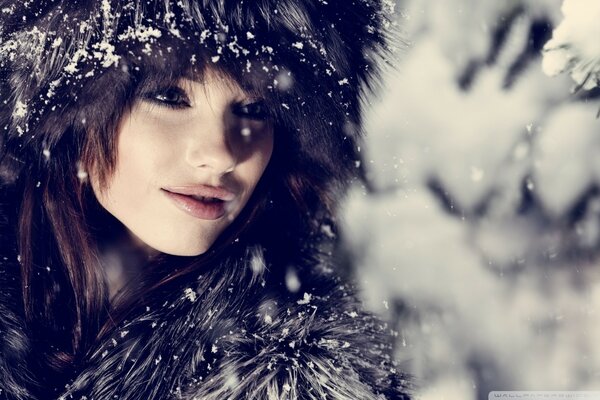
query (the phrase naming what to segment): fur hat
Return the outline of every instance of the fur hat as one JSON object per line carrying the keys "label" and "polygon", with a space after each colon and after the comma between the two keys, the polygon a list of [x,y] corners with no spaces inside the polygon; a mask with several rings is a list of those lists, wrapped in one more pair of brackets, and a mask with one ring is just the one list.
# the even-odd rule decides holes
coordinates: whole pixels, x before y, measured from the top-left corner
{"label": "fur hat", "polygon": [[[356,140],[361,131],[361,121],[363,94],[373,83],[386,48],[385,26],[389,25],[383,0],[182,0],[178,1],[102,0],[20,2],[16,1],[0,1],[0,95],[4,101],[0,117],[6,154],[24,164],[37,163],[42,166],[63,141],[80,142],[87,129],[105,129],[144,79],[178,78],[196,66],[210,66],[226,73],[249,88],[265,95],[280,131],[285,131],[286,161],[290,169],[304,170],[316,188],[339,184],[356,174]],[[4,165],[4,175],[17,172]]]}

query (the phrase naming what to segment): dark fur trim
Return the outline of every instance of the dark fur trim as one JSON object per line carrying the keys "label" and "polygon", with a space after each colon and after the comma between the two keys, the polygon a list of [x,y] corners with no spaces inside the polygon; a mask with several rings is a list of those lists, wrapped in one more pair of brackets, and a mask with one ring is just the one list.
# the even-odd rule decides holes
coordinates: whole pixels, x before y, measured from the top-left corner
{"label": "dark fur trim", "polygon": [[22,308],[19,272],[16,252],[14,248],[14,235],[11,229],[11,224],[8,220],[8,213],[4,210],[9,207],[6,198],[7,192],[0,189],[0,399],[22,400],[31,398],[32,392],[29,390],[35,386],[26,361],[31,347],[30,341],[25,329],[22,314]]}
{"label": "dark fur trim", "polygon": [[326,276],[302,276],[304,291],[292,295],[284,288],[278,294],[267,288],[281,285],[252,283],[252,266],[265,263],[259,248],[252,248],[246,260],[226,262],[213,271],[202,275],[194,285],[174,285],[166,296],[142,309],[93,352],[83,371],[71,386],[66,398],[109,399],[116,395],[120,399],[268,399],[404,399],[406,383],[389,358],[389,344],[385,339],[387,327],[372,316],[363,312],[347,287]]}
{"label": "dark fur trim", "polygon": [[13,399],[18,400],[25,399],[29,399],[31,395],[30,388],[34,385],[26,361],[28,353],[30,348],[29,339],[23,327],[23,320],[13,311],[16,309],[15,300],[19,297],[20,293],[15,286],[15,282],[5,282],[7,276],[0,269],[0,298],[3,302],[0,302],[0,399]]}
{"label": "dark fur trim", "polygon": [[[290,291],[280,274],[270,272],[276,266],[267,266],[260,247],[251,246],[243,258],[226,260],[203,274],[194,282],[175,282],[155,293],[108,337],[103,338],[74,372],[74,378],[61,399],[199,399],[408,399],[408,384],[391,359],[388,327],[370,314],[363,311],[349,287],[331,275],[331,269],[297,265],[294,269],[302,284],[300,292]],[[0,295],[0,324],[2,351],[0,355],[0,399],[20,400],[30,398],[37,388],[27,367],[34,364],[31,348],[15,303],[16,293],[5,290],[14,286],[16,262],[3,259],[0,263],[0,279],[3,283]],[[47,389],[39,398],[58,398]],[[48,380],[37,371],[36,382]]]}

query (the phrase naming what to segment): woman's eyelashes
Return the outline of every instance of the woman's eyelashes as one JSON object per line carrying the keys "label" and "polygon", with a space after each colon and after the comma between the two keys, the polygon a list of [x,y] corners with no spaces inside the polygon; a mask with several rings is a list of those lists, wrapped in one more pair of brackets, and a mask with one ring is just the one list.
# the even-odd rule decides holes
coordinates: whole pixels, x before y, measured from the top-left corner
{"label": "woman's eyelashes", "polygon": [[[173,109],[184,109],[192,107],[192,101],[185,90],[177,86],[170,86],[142,95],[143,99],[157,105]],[[252,100],[236,102],[231,105],[231,111],[236,117],[263,121],[270,119],[271,115],[263,99]]]}
{"label": "woman's eyelashes", "polygon": [[186,92],[182,88],[175,86],[171,86],[147,94],[143,96],[144,99],[158,105],[174,109],[182,109],[191,107],[191,102]]}

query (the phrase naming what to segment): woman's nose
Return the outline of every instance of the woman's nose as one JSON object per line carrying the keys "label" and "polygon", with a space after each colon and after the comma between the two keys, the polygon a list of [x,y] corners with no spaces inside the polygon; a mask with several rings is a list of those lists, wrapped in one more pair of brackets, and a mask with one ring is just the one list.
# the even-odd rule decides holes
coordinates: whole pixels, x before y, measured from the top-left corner
{"label": "woman's nose", "polygon": [[231,143],[228,124],[223,113],[210,113],[210,116],[204,116],[203,120],[197,124],[189,136],[189,140],[186,152],[186,160],[191,167],[206,169],[212,174],[221,175],[233,171],[237,162],[236,154]]}

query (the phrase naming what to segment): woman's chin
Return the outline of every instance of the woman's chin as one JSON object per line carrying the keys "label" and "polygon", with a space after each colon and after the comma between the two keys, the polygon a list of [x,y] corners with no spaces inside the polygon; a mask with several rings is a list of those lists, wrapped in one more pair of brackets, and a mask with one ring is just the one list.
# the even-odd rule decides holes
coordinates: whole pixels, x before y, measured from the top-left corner
{"label": "woman's chin", "polygon": [[161,253],[174,256],[198,256],[207,252],[213,242],[207,242],[205,241],[193,243],[182,243],[182,241],[173,242],[171,241],[162,241],[154,243],[146,244],[145,245],[148,250],[149,256],[153,253]]}
{"label": "woman's chin", "polygon": [[137,235],[128,228],[129,236],[133,246],[144,252],[150,259],[159,254],[163,254],[175,256],[196,256],[206,253],[215,240],[189,241],[185,241],[190,238],[185,236],[175,238],[169,237],[162,237],[154,235],[147,238],[143,236]]}
{"label": "woman's chin", "polygon": [[200,249],[192,248],[180,248],[168,249],[164,251],[161,251],[161,253],[174,256],[182,256],[189,257],[198,256],[207,252],[209,248],[209,247],[204,248],[204,247]]}

